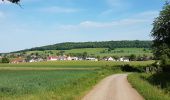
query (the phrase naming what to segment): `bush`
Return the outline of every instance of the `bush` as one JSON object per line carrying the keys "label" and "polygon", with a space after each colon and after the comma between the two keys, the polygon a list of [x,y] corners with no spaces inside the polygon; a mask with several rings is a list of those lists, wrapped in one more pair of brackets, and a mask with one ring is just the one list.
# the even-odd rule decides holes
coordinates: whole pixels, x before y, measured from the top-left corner
{"label": "bush", "polygon": [[3,57],[1,62],[4,63],[9,63],[10,62],[8,58],[4,57],[4,59]]}
{"label": "bush", "polygon": [[161,59],[161,65],[160,65],[162,68],[163,72],[170,72],[170,60],[167,56],[163,56]]}
{"label": "bush", "polygon": [[128,64],[121,66],[121,70],[123,71],[130,72],[145,72],[146,66],[132,66]]}
{"label": "bush", "polygon": [[164,72],[170,72],[170,64],[162,66],[163,73]]}

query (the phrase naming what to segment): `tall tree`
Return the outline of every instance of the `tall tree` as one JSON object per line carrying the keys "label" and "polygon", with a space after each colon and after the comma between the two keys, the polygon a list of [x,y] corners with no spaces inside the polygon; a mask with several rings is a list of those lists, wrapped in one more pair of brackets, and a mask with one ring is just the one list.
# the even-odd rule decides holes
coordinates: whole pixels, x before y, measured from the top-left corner
{"label": "tall tree", "polygon": [[6,57],[2,58],[2,63],[9,63],[11,61],[7,58]]}
{"label": "tall tree", "polygon": [[[20,1],[21,0],[6,0],[12,3],[18,4]],[[3,1],[5,0],[1,0]]]}
{"label": "tall tree", "polygon": [[153,23],[153,28],[151,32],[151,34],[154,39],[153,43],[154,42],[154,44],[153,44],[154,50],[154,54],[156,58],[161,59],[163,57],[168,56],[166,57],[170,58],[170,3],[168,2],[166,2],[164,6],[162,11],[160,12],[159,17],[157,17]]}

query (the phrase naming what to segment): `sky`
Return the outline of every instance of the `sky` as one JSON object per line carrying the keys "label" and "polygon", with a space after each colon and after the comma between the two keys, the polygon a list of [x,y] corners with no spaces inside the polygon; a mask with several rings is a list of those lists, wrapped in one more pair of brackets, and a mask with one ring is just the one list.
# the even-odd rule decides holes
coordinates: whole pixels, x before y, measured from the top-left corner
{"label": "sky", "polygon": [[152,25],[154,18],[158,17],[164,3],[164,0],[21,0],[20,4],[22,8],[17,5],[5,2],[0,1],[0,52],[8,52],[20,50],[35,47],[54,44],[64,42],[102,41],[119,40],[152,40],[150,33],[152,29]]}

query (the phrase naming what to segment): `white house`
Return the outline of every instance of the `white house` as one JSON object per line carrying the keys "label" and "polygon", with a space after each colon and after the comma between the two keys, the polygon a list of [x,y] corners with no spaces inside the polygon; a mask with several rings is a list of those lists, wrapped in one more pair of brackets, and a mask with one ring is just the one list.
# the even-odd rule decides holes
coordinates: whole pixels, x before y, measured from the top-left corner
{"label": "white house", "polygon": [[129,62],[131,61],[127,58],[124,58],[124,62]]}
{"label": "white house", "polygon": [[99,60],[95,58],[91,58],[89,57],[85,59],[88,60],[93,61],[97,61]]}
{"label": "white house", "polygon": [[104,60],[108,61],[116,61],[114,58],[110,57],[109,57]]}
{"label": "white house", "polygon": [[124,58],[122,57],[117,60],[123,62],[124,60]]}
{"label": "white house", "polygon": [[69,61],[73,60],[72,59],[72,57],[68,56],[67,59]]}
{"label": "white house", "polygon": [[78,60],[78,57],[72,57],[72,60]]}
{"label": "white house", "polygon": [[47,58],[47,61],[54,61],[59,60],[59,57],[55,56],[57,57],[51,56]]}
{"label": "white house", "polygon": [[72,57],[68,56],[67,59],[68,61],[75,60],[79,60],[79,58],[77,57]]}
{"label": "white house", "polygon": [[131,61],[127,58],[122,57],[117,60],[119,61],[124,62],[128,62]]}
{"label": "white house", "polygon": [[30,59],[32,60],[29,60],[29,62],[38,62],[34,59]]}
{"label": "white house", "polygon": [[78,60],[81,61],[84,59],[79,57],[78,56]]}
{"label": "white house", "polygon": [[45,61],[41,58],[35,58],[37,59],[32,59],[28,61],[30,62],[40,62]]}

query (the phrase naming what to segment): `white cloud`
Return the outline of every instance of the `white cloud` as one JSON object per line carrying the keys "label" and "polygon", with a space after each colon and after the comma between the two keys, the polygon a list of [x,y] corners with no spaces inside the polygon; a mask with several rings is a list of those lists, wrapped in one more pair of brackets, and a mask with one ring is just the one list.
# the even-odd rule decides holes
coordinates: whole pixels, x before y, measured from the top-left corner
{"label": "white cloud", "polygon": [[53,7],[49,7],[40,9],[40,11],[50,13],[74,13],[80,11],[77,9],[71,8],[59,7],[55,6]]}
{"label": "white cloud", "polygon": [[100,30],[105,29],[109,29],[117,27],[123,27],[121,28],[125,27],[124,28],[131,26],[133,26],[137,24],[140,24],[148,22],[148,20],[142,19],[121,19],[123,20],[119,20],[110,22],[102,22],[86,21],[79,23],[81,24],[73,25],[64,25],[59,28],[61,30],[70,30],[68,31],[77,30],[82,30],[80,29],[87,30],[91,29],[94,30],[98,29]]}
{"label": "white cloud", "polygon": [[158,13],[159,12],[153,11],[147,11],[145,12],[139,13],[128,18],[124,18],[124,19],[117,20],[110,22],[101,22],[89,21],[85,21],[81,22],[77,25],[65,25],[61,26],[61,28],[69,30],[67,29],[76,29],[89,28],[87,29],[92,28],[90,29],[95,28],[107,28],[118,27],[135,26],[137,24],[141,24],[148,23],[152,22],[155,17]]}
{"label": "white cloud", "polygon": [[[145,11],[147,12],[142,12],[134,15],[130,17],[118,20],[116,20],[109,22],[104,22],[86,21],[80,22],[79,24],[75,25],[63,25],[57,28],[57,30],[56,30],[58,34],[66,34],[70,36],[69,34],[73,35],[73,36],[77,35],[81,35],[85,37],[90,36],[93,34],[97,36],[96,39],[103,40],[122,40],[137,39],[144,40],[151,39],[149,36],[150,32],[152,28],[152,25],[151,25],[154,19],[157,15],[158,13],[155,11]],[[90,38],[88,39],[92,39],[94,38]]]}

